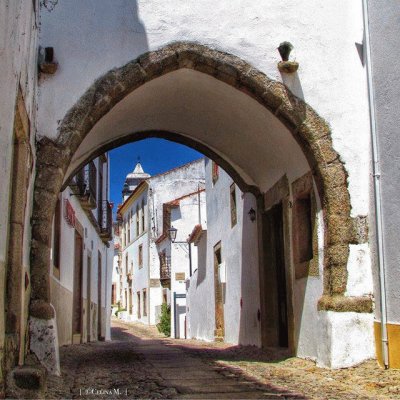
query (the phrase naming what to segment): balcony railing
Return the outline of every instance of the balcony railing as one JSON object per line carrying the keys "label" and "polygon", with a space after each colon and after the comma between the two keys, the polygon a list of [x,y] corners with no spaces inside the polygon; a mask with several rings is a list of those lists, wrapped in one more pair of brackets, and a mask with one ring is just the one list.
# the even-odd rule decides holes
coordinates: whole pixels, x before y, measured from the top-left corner
{"label": "balcony railing", "polygon": [[83,208],[88,209],[92,209],[96,208],[96,178],[97,174],[96,172],[96,168],[93,162],[91,162],[84,166],[75,176],[71,181],[70,186],[73,191],[78,197],[80,201]]}
{"label": "balcony railing", "polygon": [[166,256],[162,254],[160,254],[160,280],[163,287],[168,287],[170,286],[171,272],[171,258]]}
{"label": "balcony railing", "polygon": [[111,202],[110,204],[108,200],[103,200],[100,206],[101,210],[100,214],[99,212],[100,218],[98,222],[100,227],[100,236],[108,241],[112,239],[112,207]]}

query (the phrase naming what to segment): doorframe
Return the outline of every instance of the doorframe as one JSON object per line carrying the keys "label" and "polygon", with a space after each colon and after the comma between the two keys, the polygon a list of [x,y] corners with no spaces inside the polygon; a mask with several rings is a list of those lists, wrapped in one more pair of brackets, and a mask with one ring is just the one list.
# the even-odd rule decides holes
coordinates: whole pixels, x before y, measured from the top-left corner
{"label": "doorframe", "polygon": [[91,280],[92,258],[92,254],[89,250],[87,253],[87,312],[86,318],[87,328],[86,333],[87,339],[86,337],[87,342],[91,342]]}
{"label": "doorframe", "polygon": [[[72,343],[74,343],[74,335],[80,335],[79,342],[82,343],[83,337],[83,322],[84,318],[83,311],[84,307],[83,300],[83,272],[84,250],[84,232],[83,227],[80,222],[76,218],[75,222],[74,237],[74,260],[73,283],[73,292],[72,323]],[[78,300],[80,304],[80,332],[75,334],[74,329],[74,319],[75,309],[77,305],[75,297],[75,279],[77,271],[76,266],[76,238],[78,235],[81,239],[82,246],[81,247],[81,262],[79,274],[80,296]]]}
{"label": "doorframe", "polygon": [[258,236],[259,260],[260,309],[260,338],[262,347],[267,347],[263,340],[263,333],[266,328],[265,321],[265,317],[268,311],[267,305],[265,303],[265,290],[264,281],[268,278],[265,274],[265,266],[266,256],[264,250],[264,239],[262,233],[264,229],[263,214],[279,203],[283,204],[282,205],[284,261],[286,284],[286,299],[287,315],[288,337],[288,349],[291,354],[295,354],[296,350],[295,338],[294,309],[294,280],[291,259],[292,250],[291,235],[291,211],[292,203],[290,200],[290,187],[286,173],[263,195],[257,198],[257,208],[258,214],[257,219],[259,235]]}

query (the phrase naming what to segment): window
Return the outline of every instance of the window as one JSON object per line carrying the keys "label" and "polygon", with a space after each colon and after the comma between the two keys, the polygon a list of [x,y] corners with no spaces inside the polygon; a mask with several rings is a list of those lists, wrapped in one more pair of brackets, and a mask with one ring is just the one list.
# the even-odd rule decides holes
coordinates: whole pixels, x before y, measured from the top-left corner
{"label": "window", "polygon": [[142,231],[145,231],[145,209],[144,198],[142,201],[141,213],[142,211]]}
{"label": "window", "polygon": [[125,263],[126,270],[126,274],[127,276],[129,272],[128,269],[128,264],[129,260],[128,259],[128,254],[126,254]]}
{"label": "window", "polygon": [[215,184],[219,177],[219,168],[218,164],[216,164],[213,160],[212,162],[212,183]]}
{"label": "window", "polygon": [[98,190],[98,194],[97,198],[98,200],[97,204],[98,218],[98,223],[102,228],[103,216],[103,163],[101,159],[98,159],[98,186],[97,184]]}
{"label": "window", "polygon": [[130,243],[131,239],[131,235],[130,231],[131,233],[130,226],[130,220],[128,217],[127,226],[127,231],[128,243]]}
{"label": "window", "polygon": [[236,199],[236,195],[235,184],[233,183],[230,187],[230,200],[231,220],[231,227],[235,226],[237,222],[237,214]]}
{"label": "window", "polygon": [[147,290],[145,289],[143,289],[143,316],[147,316]]}
{"label": "window", "polygon": [[137,318],[140,319],[141,317],[141,313],[140,309],[141,311],[140,302],[140,291],[138,291],[137,294]]}
{"label": "window", "polygon": [[313,179],[311,173],[307,173],[292,183],[293,202],[292,223],[293,257],[295,272],[295,278],[300,279],[309,276],[319,276],[317,244],[316,209],[313,187]]}
{"label": "window", "polygon": [[295,219],[296,219],[295,240],[295,263],[301,263],[309,261],[313,258],[312,238],[312,234],[311,197],[309,193],[308,195],[302,198],[296,199],[294,207]]}
{"label": "window", "polygon": [[136,210],[136,236],[139,236],[140,234],[140,226],[139,209],[139,205],[137,205]]}
{"label": "window", "polygon": [[141,245],[143,244],[139,245],[138,250],[138,264],[139,268],[142,268],[143,266],[143,245]]}

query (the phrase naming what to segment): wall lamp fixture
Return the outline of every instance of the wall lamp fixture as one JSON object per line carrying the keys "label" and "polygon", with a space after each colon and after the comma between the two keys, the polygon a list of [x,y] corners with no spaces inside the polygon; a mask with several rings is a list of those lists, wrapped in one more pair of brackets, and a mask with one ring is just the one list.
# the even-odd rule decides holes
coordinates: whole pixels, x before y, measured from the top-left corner
{"label": "wall lamp fixture", "polygon": [[252,208],[251,208],[248,213],[248,214],[252,223],[253,222],[256,220],[256,211]]}

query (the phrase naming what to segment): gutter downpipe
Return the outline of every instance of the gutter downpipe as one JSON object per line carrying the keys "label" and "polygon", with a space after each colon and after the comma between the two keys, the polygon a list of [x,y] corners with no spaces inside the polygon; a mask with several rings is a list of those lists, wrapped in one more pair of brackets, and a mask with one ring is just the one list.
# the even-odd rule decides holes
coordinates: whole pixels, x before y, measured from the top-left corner
{"label": "gutter downpipe", "polygon": [[364,49],[365,51],[364,56],[367,72],[367,79],[369,106],[372,154],[373,164],[374,198],[375,214],[376,230],[377,254],[379,270],[380,303],[381,319],[381,341],[384,366],[386,370],[389,366],[388,355],[387,316],[386,288],[385,281],[385,265],[383,243],[382,203],[381,202],[381,187],[380,180],[381,176],[376,125],[375,104],[372,79],[370,43],[370,39],[367,0],[362,0],[363,12],[364,36],[365,44]]}

